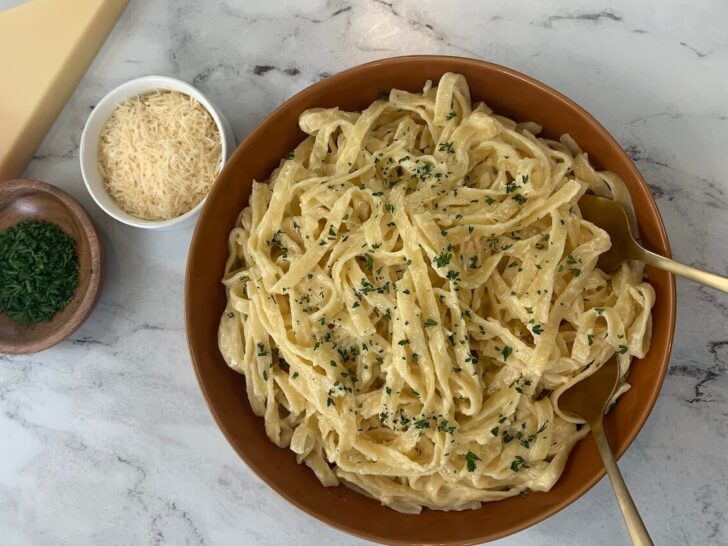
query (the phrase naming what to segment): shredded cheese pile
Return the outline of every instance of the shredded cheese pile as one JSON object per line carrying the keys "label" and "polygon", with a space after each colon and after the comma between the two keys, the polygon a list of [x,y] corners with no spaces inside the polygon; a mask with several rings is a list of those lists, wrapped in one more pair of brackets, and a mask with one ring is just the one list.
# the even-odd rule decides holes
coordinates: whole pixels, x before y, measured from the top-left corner
{"label": "shredded cheese pile", "polygon": [[177,217],[194,208],[208,193],[222,165],[220,133],[209,112],[194,98],[176,91],[157,91],[128,99],[118,106],[105,125],[100,136],[98,159],[99,170],[104,180],[107,190],[120,207],[128,213],[146,220],[163,220]]}

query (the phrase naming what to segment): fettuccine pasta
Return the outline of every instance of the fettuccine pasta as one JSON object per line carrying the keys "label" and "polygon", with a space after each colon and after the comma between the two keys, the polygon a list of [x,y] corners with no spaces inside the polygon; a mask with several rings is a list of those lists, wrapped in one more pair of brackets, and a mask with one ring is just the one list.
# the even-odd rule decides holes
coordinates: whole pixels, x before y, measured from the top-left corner
{"label": "fettuccine pasta", "polygon": [[302,113],[299,126],[310,136],[283,160],[266,183],[254,183],[250,200],[230,235],[224,282],[229,300],[219,326],[219,347],[230,367],[244,374],[252,411],[264,418],[266,433],[277,446],[291,448],[327,487],[343,483],[401,512],[418,513],[421,509],[460,510],[530,491],[548,491],[559,478],[572,447],[588,430],[555,410],[560,393],[617,354],[623,380],[614,399],[629,388],[625,380],[632,357],[643,358],[649,346],[654,289],[643,280],[643,264],[631,261],[610,275],[596,268],[597,257],[611,246],[608,233],[581,218],[578,201],[585,191],[620,201],[631,212],[628,190],[615,174],[595,171],[576,143],[567,135],[556,141],[537,137],[541,129],[534,123],[517,123],[493,113],[484,103],[472,104],[466,80],[458,74],[444,74],[436,88],[428,81],[420,94],[395,90],[360,113],[317,108]]}

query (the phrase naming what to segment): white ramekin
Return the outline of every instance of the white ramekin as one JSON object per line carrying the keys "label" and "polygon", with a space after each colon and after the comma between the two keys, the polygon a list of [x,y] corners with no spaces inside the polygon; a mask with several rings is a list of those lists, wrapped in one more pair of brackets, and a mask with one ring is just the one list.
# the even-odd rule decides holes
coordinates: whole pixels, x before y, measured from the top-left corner
{"label": "white ramekin", "polygon": [[205,203],[206,197],[192,209],[186,213],[168,220],[145,220],[125,212],[108,193],[98,167],[98,147],[100,134],[106,122],[119,104],[132,97],[158,90],[166,90],[177,91],[191,96],[203,105],[211,115],[216,124],[221,137],[221,168],[235,149],[236,143],[232,129],[220,110],[213,105],[208,98],[190,84],[170,77],[152,75],[134,79],[120,85],[107,94],[93,109],[84,127],[80,144],[80,160],[82,176],[89,193],[102,210],[115,219],[131,226],[148,229],[170,229],[192,225]]}

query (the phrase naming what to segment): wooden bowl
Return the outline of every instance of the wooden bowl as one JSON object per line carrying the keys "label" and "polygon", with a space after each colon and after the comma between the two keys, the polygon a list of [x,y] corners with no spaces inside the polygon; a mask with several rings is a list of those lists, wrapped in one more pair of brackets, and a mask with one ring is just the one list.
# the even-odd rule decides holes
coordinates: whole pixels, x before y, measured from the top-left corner
{"label": "wooden bowl", "polygon": [[[620,146],[595,119],[569,99],[541,83],[507,68],[476,60],[437,56],[415,56],[389,59],[363,65],[318,82],[290,99],[270,115],[240,144],[211,191],[197,225],[189,253],[185,290],[186,324],[189,346],[201,389],[220,428],[239,455],[272,488],[305,512],[342,530],[367,539],[388,544],[475,544],[500,538],[535,524],[569,505],[591,488],[604,474],[604,468],[591,438],[581,442],[574,448],[562,476],[551,491],[484,504],[480,509],[456,512],[424,511],[419,515],[401,514],[345,487],[324,488],[307,467],[296,464],[294,452],[276,447],[266,436],[262,419],[253,414],[245,394],[244,378],[227,367],[217,348],[217,327],[225,305],[225,293],[221,281],[228,252],[227,239],[240,210],[247,204],[253,179],[265,180],[283,156],[306,136],[297,127],[299,114],[310,107],[340,107],[345,110],[362,110],[377,98],[379,92],[397,88],[419,93],[426,79],[437,81],[447,71],[463,74],[467,79],[474,100],[483,100],[498,113],[516,120],[535,121],[544,126],[546,135],[555,138],[568,131],[587,152],[597,168],[613,171],[625,181],[633,199],[643,243],[650,249],[669,257],[670,250],[661,217],[644,180]],[[668,364],[674,329],[676,299],[674,278],[667,273],[647,267],[647,273],[657,297],[653,312],[653,341],[646,358],[633,362],[628,381],[633,384],[604,422],[614,451],[621,456],[644,424],[660,390]]]}
{"label": "wooden bowl", "polygon": [[0,232],[26,220],[42,220],[51,222],[57,225],[76,242],[76,250],[79,264],[78,285],[71,301],[49,321],[26,325],[18,324],[5,315],[0,314],[0,353],[19,354],[33,353],[49,348],[71,335],[88,317],[97,301],[102,273],[101,249],[99,240],[90,218],[80,205],[69,195],[55,187],[41,181],[20,179],[0,183]]}

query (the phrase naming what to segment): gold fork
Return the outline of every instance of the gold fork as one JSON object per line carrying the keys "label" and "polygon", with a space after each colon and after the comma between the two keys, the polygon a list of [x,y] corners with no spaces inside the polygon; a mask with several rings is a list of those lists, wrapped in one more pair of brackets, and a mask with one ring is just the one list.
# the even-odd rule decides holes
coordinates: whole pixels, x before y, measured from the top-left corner
{"label": "gold fork", "polygon": [[728,278],[701,270],[672,260],[645,249],[636,241],[631,231],[628,218],[624,209],[619,203],[609,199],[586,194],[579,201],[579,207],[584,218],[603,229],[610,235],[612,246],[608,251],[600,255],[597,266],[607,272],[614,270],[625,260],[638,260],[650,265],[728,293]]}

